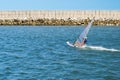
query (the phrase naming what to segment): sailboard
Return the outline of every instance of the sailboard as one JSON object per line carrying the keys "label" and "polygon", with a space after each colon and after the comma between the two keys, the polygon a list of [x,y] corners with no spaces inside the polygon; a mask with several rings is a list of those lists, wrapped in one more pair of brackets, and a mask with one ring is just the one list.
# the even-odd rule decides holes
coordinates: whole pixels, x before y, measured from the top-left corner
{"label": "sailboard", "polygon": [[68,46],[69,44],[70,47],[74,47],[74,45],[68,41],[66,42]]}
{"label": "sailboard", "polygon": [[[91,21],[90,23],[89,21],[89,24],[87,26],[79,36],[77,40],[74,42],[82,43],[83,42],[85,38],[87,38],[88,33],[94,21],[94,17]],[[70,41],[65,42],[70,46],[74,47],[78,47],[79,46],[74,46],[74,44],[69,42]]]}

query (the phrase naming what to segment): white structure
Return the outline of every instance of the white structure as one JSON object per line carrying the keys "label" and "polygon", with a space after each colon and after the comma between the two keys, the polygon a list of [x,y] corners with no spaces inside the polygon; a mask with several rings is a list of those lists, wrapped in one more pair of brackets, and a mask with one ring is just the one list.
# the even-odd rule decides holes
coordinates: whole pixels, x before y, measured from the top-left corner
{"label": "white structure", "polygon": [[44,18],[53,19],[51,18],[58,19],[67,19],[69,18],[77,20],[81,19],[85,19],[90,18],[90,19],[94,17],[99,20],[102,19],[102,20],[107,19],[120,20],[120,10],[34,10],[32,11],[0,11],[0,19],[4,19],[2,20],[7,19],[40,19]]}

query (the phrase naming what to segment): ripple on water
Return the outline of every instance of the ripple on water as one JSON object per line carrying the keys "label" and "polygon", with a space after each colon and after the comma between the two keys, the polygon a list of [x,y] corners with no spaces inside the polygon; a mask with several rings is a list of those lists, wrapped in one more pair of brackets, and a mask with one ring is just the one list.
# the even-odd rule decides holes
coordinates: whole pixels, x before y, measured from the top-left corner
{"label": "ripple on water", "polygon": [[[0,27],[0,76],[0,80],[57,80],[108,80],[118,80],[120,79],[119,75],[120,67],[119,63],[120,61],[120,56],[119,52],[113,52],[101,50],[87,49],[79,49],[71,47],[66,44],[66,41],[70,41],[73,42],[83,29],[83,27],[41,27],[25,27],[27,26],[21,27],[14,27],[10,26],[12,27]],[[119,43],[120,38],[119,36],[120,32],[120,28],[118,27],[93,27],[90,32],[88,38],[88,45],[96,46],[103,46],[109,48],[119,49],[120,41]],[[113,35],[110,38],[109,35]],[[112,34],[113,32],[114,30],[114,35]],[[110,39],[113,38],[114,40]]]}

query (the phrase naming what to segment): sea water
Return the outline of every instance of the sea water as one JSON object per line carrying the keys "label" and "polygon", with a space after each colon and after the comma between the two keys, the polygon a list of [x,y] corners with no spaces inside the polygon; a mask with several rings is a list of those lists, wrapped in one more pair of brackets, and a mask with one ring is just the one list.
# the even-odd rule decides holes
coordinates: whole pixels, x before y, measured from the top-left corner
{"label": "sea water", "polygon": [[66,40],[72,43],[76,40],[82,31],[83,31],[84,27],[80,26],[74,27],[76,26],[70,26],[72,27],[66,26],[1,26],[0,29],[0,80],[120,80],[120,27],[114,27],[116,26],[110,27],[92,27],[89,32],[88,36],[88,40],[87,44],[85,48],[77,48],[71,47],[66,44]]}

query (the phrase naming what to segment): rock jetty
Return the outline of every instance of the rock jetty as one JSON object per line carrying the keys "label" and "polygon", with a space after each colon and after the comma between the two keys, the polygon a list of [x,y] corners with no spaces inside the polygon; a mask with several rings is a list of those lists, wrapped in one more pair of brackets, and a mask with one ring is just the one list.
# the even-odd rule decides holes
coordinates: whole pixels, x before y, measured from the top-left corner
{"label": "rock jetty", "polygon": [[95,17],[95,21],[94,21],[93,25],[108,26],[114,26],[112,25],[119,26],[120,26],[120,11],[118,10],[53,10],[55,11],[51,10],[34,10],[32,11],[0,11],[0,25],[72,25],[70,26],[75,25],[87,25],[90,20],[94,17]]}

